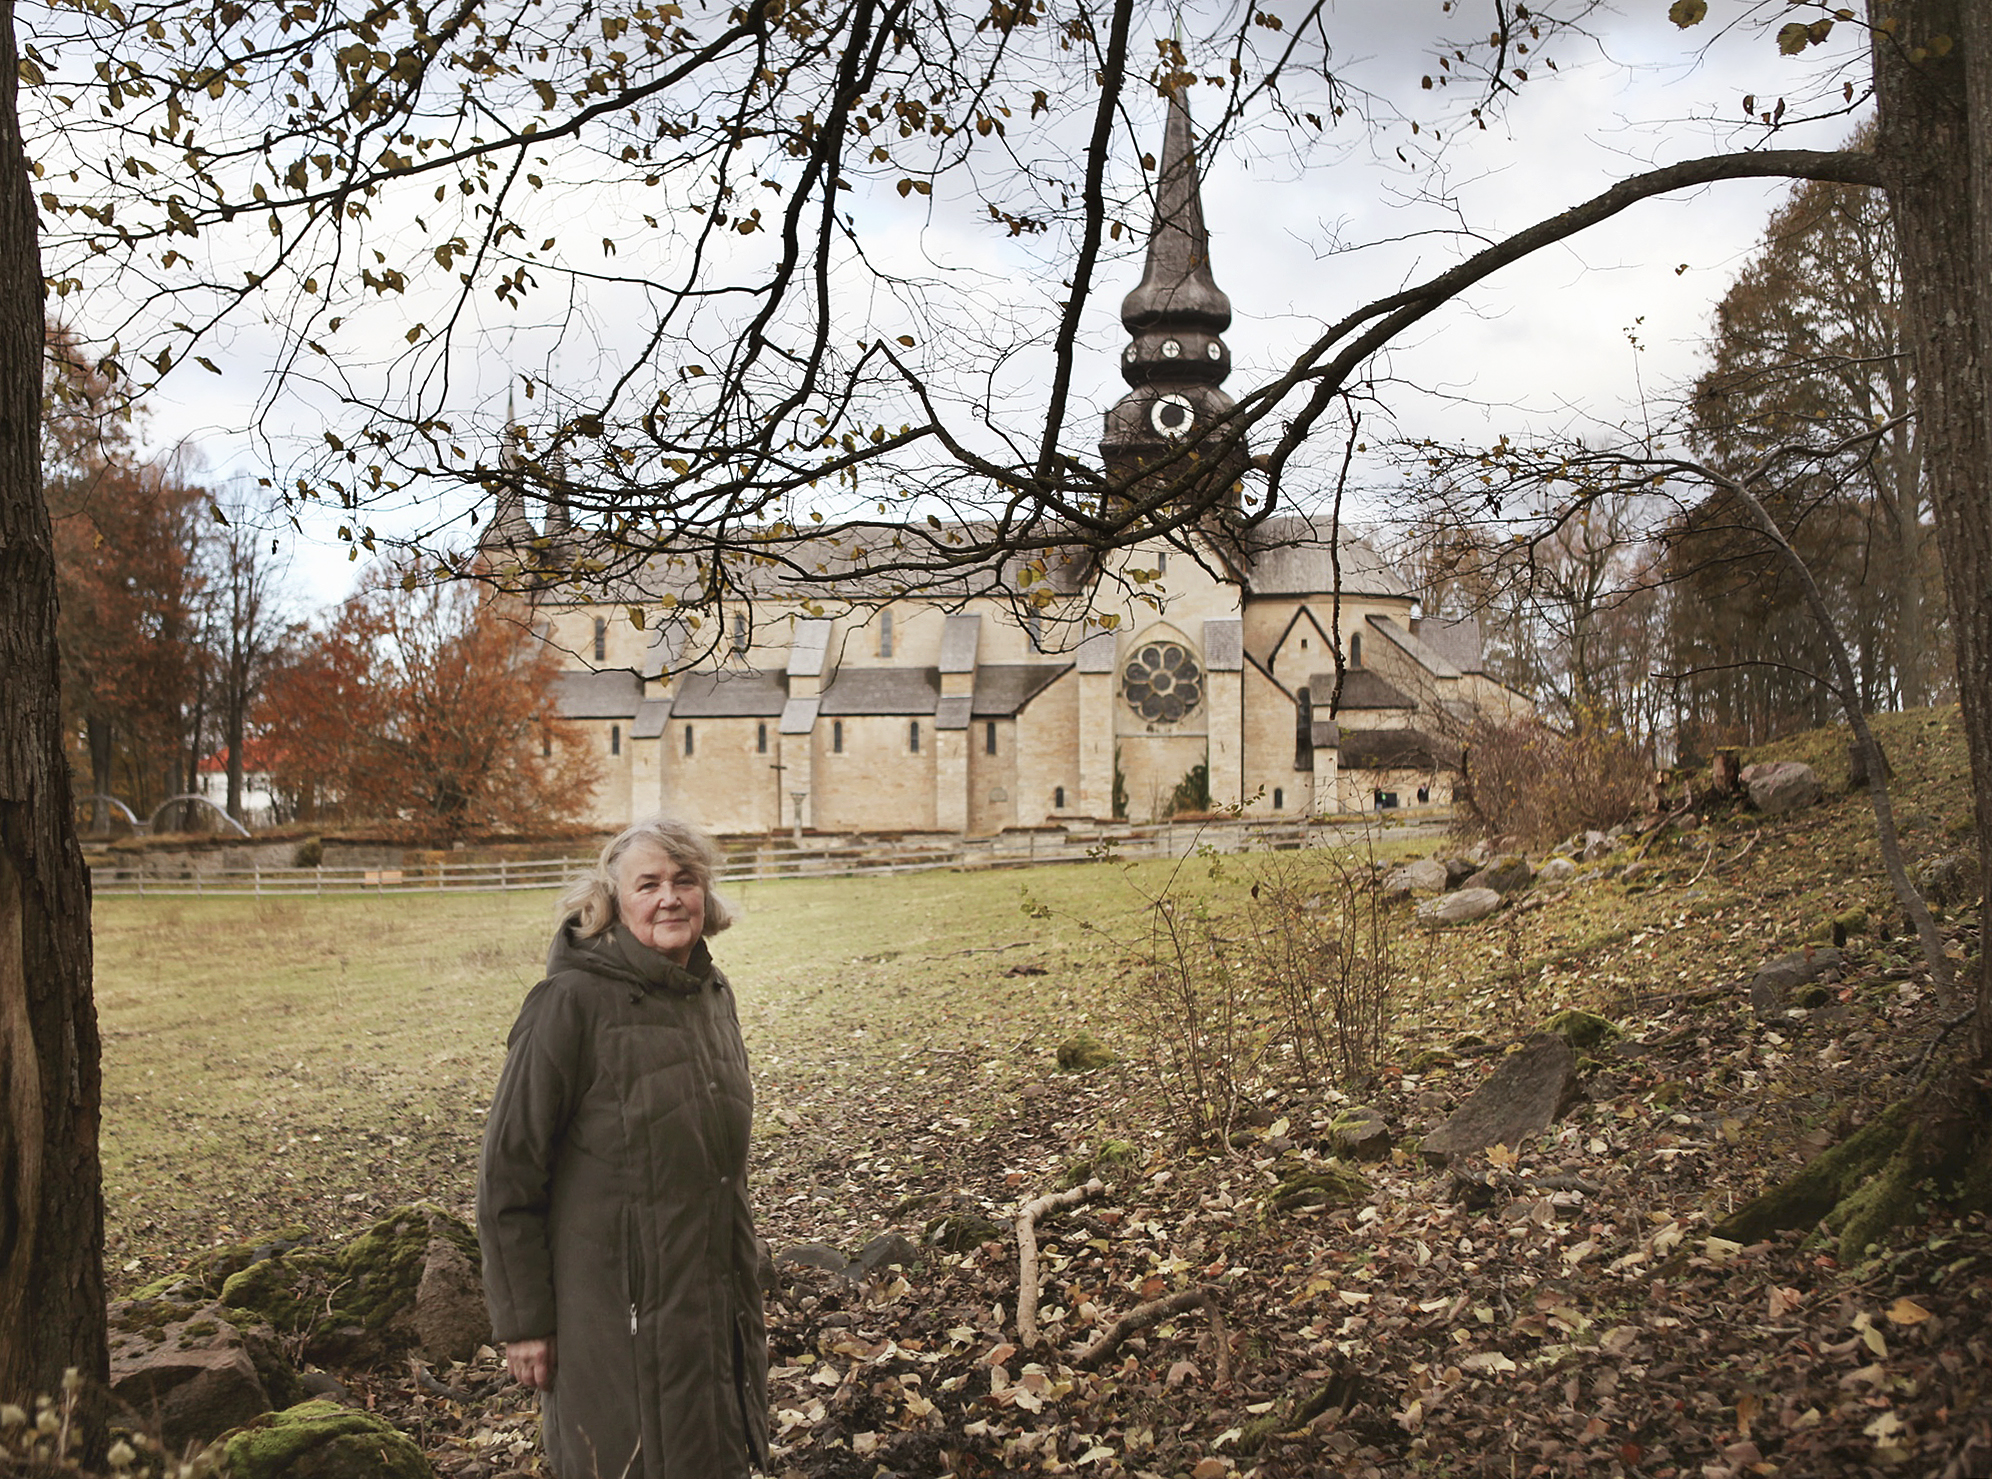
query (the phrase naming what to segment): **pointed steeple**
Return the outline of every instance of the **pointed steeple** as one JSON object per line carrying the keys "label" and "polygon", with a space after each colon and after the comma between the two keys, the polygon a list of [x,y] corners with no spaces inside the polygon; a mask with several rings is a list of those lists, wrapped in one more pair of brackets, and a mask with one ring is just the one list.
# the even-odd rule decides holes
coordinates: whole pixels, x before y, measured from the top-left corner
{"label": "pointed steeple", "polygon": [[501,471],[497,486],[495,508],[478,547],[487,554],[508,550],[516,560],[531,546],[538,536],[526,514],[519,474],[521,463],[519,448],[522,432],[516,421],[514,402],[508,392],[507,416],[499,460]]}
{"label": "pointed steeple", "polygon": [[[1193,127],[1181,88],[1170,95],[1153,223],[1142,281],[1122,302],[1121,321],[1135,340],[1123,354],[1123,376],[1133,385],[1164,377],[1218,384],[1229,372],[1228,354],[1218,336],[1232,321],[1230,298],[1217,286],[1211,271],[1209,241],[1200,196],[1200,176],[1195,159]],[[1178,352],[1169,355],[1162,347],[1174,339]]]}
{"label": "pointed steeple", "polygon": [[1228,348],[1220,336],[1232,320],[1230,301],[1212,276],[1209,238],[1202,207],[1193,127],[1182,87],[1171,93],[1157,184],[1155,212],[1142,280],[1123,301],[1121,318],[1132,339],[1123,352],[1120,370],[1132,390],[1106,414],[1101,453],[1109,473],[1126,477],[1224,415],[1235,404],[1219,387],[1231,368]]}

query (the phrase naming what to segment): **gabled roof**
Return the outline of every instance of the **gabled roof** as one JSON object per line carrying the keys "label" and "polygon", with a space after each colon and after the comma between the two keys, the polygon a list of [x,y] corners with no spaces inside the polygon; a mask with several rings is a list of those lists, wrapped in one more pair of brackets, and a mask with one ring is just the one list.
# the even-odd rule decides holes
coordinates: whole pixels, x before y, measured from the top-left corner
{"label": "gabled roof", "polygon": [[625,668],[600,671],[566,671],[557,675],[555,682],[556,708],[561,717],[569,719],[625,719],[635,716],[642,696],[642,685],[636,674]]}
{"label": "gabled roof", "polygon": [[841,667],[833,684],[821,695],[820,714],[830,716],[901,715],[933,715],[941,692],[938,669],[902,667],[863,668]]}
{"label": "gabled roof", "polygon": [[[1416,707],[1415,702],[1369,668],[1346,669],[1339,711],[1386,709],[1411,709]],[[1331,672],[1309,676],[1309,695],[1317,706],[1324,710],[1334,692],[1335,675]]]}
{"label": "gabled roof", "polygon": [[[1332,594],[1335,588],[1335,565],[1328,539],[1332,521],[1326,516],[1297,513],[1271,516],[1246,536],[1248,593],[1254,596]],[[1343,528],[1339,547],[1341,588],[1345,595],[1405,597],[1411,592],[1368,541]]]}
{"label": "gabled roof", "polygon": [[975,717],[990,718],[1011,717],[1018,713],[1039,693],[1064,674],[1072,670],[1073,664],[984,664],[976,670],[973,694],[972,712]]}
{"label": "gabled roof", "polygon": [[681,719],[735,717],[771,717],[781,714],[788,697],[782,677],[765,672],[696,672],[681,676],[672,704],[672,718]]}
{"label": "gabled roof", "polygon": [[1456,748],[1420,731],[1408,729],[1385,729],[1360,731],[1344,730],[1340,742],[1340,766],[1345,769],[1372,770],[1458,770],[1461,756]]}

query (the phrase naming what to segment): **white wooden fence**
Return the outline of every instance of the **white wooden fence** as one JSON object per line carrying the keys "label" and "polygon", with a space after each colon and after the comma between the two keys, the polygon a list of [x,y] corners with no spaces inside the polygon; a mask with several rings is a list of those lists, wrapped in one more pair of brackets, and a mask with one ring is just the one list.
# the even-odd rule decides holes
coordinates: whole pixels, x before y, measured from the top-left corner
{"label": "white wooden fence", "polygon": [[[984,839],[937,842],[879,842],[841,847],[796,847],[781,841],[730,848],[718,876],[721,884],[801,877],[858,876],[946,869],[1003,868],[1078,861],[1110,855],[1125,858],[1180,857],[1202,845],[1219,851],[1286,850],[1360,842],[1365,830],[1383,827],[1376,816],[1357,815],[1300,821],[1187,823],[1106,828],[1098,831],[1020,832]],[[559,888],[592,866],[590,858],[480,862],[440,861],[391,867],[259,867],[205,870],[186,864],[147,872],[142,855],[92,869],[95,897],[323,897],[350,894],[492,892]]]}

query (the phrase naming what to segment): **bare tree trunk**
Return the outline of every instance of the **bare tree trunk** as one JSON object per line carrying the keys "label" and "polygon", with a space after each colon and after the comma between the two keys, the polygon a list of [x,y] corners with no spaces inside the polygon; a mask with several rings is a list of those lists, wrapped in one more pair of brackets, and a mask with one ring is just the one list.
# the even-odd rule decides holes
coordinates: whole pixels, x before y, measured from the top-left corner
{"label": "bare tree trunk", "polygon": [[[1902,263],[1905,344],[1917,363],[1921,449],[1941,549],[1952,619],[1960,707],[1971,763],[1982,878],[1992,881],[1992,399],[1987,392],[1992,337],[1992,91],[1992,19],[1983,4],[1943,0],[1870,0],[1870,17],[1880,26],[1875,43],[1879,163],[1896,220]],[[1992,1057],[1992,951],[1982,952],[1971,1047],[1977,1063]]]}
{"label": "bare tree trunk", "polygon": [[[43,301],[36,214],[18,120],[14,5],[0,0],[0,258],[8,267],[0,277],[0,674],[0,948],[0,1399],[57,1393],[65,1368],[81,1368],[91,1403],[99,1400],[108,1371],[102,1262],[103,1210],[98,1146],[100,1101],[99,1041],[91,987],[88,880],[75,833],[71,782],[61,737],[53,536],[41,489],[40,448]],[[88,1421],[83,1431],[100,1436],[101,1422]]]}

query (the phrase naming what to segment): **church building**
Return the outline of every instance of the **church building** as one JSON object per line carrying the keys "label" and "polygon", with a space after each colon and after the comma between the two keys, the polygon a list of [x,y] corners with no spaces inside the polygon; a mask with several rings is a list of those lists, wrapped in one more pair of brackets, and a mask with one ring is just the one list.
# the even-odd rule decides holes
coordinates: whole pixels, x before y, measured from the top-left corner
{"label": "church building", "polygon": [[[689,643],[682,623],[628,621],[628,594],[593,604],[564,590],[536,610],[542,632],[573,664],[561,677],[560,710],[603,762],[593,819],[612,828],[663,807],[722,835],[779,831],[995,833],[1007,828],[1241,808],[1246,816],[1303,816],[1450,801],[1462,733],[1475,714],[1527,713],[1528,702],[1484,673],[1477,621],[1431,619],[1368,543],[1345,534],[1331,551],[1326,517],[1284,512],[1246,531],[1192,530],[1062,572],[1061,597],[1084,604],[1084,621],[1035,613],[1016,589],[836,600],[772,586],[720,615],[719,639]],[[1131,476],[1228,411],[1230,301],[1212,276],[1189,113],[1172,98],[1144,276],[1123,303],[1125,396],[1107,412],[1100,454],[1109,473]],[[503,494],[484,551],[558,535],[556,508],[535,532],[516,491]]]}

